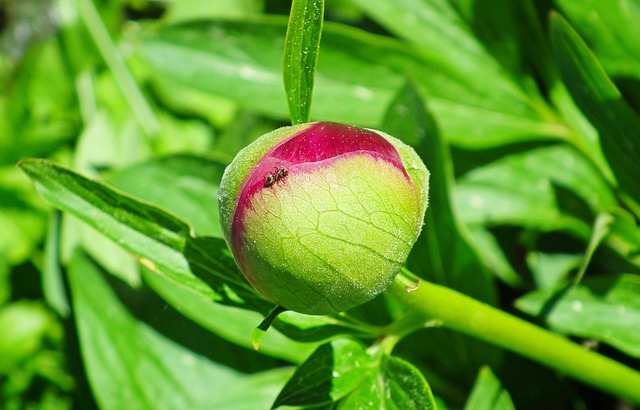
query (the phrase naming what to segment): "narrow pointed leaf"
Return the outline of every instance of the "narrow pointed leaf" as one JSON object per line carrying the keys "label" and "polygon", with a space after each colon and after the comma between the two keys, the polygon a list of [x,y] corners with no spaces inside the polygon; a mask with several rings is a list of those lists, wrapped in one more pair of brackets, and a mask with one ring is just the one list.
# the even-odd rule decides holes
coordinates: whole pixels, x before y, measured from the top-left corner
{"label": "narrow pointed leaf", "polygon": [[148,268],[155,273],[207,300],[262,311],[268,310],[270,305],[255,292],[237,269],[223,239],[210,237],[190,237],[190,227],[184,222],[161,208],[139,201],[104,184],[84,177],[70,170],[45,160],[25,160],[19,165],[33,180],[39,193],[55,206],[74,215],[99,231],[134,255]]}
{"label": "narrow pointed leaf", "polygon": [[576,29],[589,45],[609,75],[614,78],[636,77],[636,81],[640,76],[640,44],[637,40],[640,36],[640,3],[635,0],[620,0],[605,2],[597,0],[589,0],[578,2],[570,0],[560,0],[554,3],[571,24]]}
{"label": "narrow pointed leaf", "polygon": [[226,163],[216,159],[204,158],[189,154],[179,154],[154,159],[121,169],[109,174],[107,178],[108,182],[117,188],[143,201],[150,202],[167,210],[184,220],[199,235],[208,235],[222,237],[218,214],[216,194]]}
{"label": "narrow pointed leaf", "polygon": [[[97,402],[102,409],[139,409],[180,408],[198,409],[219,408],[229,409],[242,408],[266,408],[279,387],[290,373],[289,369],[280,369],[247,375],[197,353],[147,324],[129,312],[105,279],[99,268],[84,254],[76,252],[71,260],[69,272],[76,324],[88,378]],[[209,351],[230,348],[230,353],[239,354],[236,347],[219,345],[209,347]]]}
{"label": "narrow pointed leaf", "polygon": [[324,0],[294,0],[292,4],[285,44],[283,74],[285,89],[291,115],[292,125],[304,123],[309,121],[315,72],[317,61],[323,22],[324,6]]}
{"label": "narrow pointed leaf", "polygon": [[574,285],[579,284],[583,277],[595,252],[603,241],[610,231],[610,227],[614,221],[614,217],[607,213],[602,213],[596,219],[592,231],[591,237],[584,255],[582,263],[574,280]]}
{"label": "narrow pointed leaf", "polygon": [[488,367],[484,367],[480,370],[473,389],[470,396],[465,405],[465,410],[514,410],[515,407],[508,393],[501,384],[499,380]]}
{"label": "narrow pointed leaf", "polygon": [[87,178],[47,160],[30,159],[17,164],[33,181],[39,193],[47,200],[57,207],[72,213],[86,222],[93,224],[114,240],[120,241],[127,236],[127,243],[123,246],[132,250],[146,246],[174,251],[166,260],[168,264],[180,265],[178,255],[184,248],[189,229],[188,225],[162,209],[142,203],[126,195],[117,192],[104,184]]}
{"label": "narrow pointed leaf", "polygon": [[622,190],[635,201],[636,205],[640,204],[640,146],[640,118],[627,103],[593,54],[572,27],[560,15],[556,14],[551,17],[551,37],[555,55],[563,80],[577,104],[598,131],[603,152]]}

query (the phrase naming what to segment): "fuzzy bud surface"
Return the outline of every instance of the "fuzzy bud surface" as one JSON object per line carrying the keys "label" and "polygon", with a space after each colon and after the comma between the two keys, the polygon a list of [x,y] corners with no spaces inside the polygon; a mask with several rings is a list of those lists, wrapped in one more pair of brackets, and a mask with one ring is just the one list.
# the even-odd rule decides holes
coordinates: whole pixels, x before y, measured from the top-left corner
{"label": "fuzzy bud surface", "polygon": [[368,301],[387,289],[404,263],[421,230],[428,201],[428,171],[413,149],[383,132],[332,123],[309,123],[278,129],[261,137],[241,151],[225,171],[219,191],[220,218],[225,237],[240,269],[255,289],[267,299],[288,309],[307,314],[326,314],[343,311]]}

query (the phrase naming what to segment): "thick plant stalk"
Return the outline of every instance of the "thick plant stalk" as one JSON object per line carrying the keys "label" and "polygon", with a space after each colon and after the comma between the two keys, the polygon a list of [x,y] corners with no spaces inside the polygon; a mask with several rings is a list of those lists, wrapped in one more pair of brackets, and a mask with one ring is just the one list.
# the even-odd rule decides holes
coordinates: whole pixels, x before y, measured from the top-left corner
{"label": "thick plant stalk", "polygon": [[396,279],[387,292],[407,306],[414,316],[416,327],[422,327],[424,323],[436,321],[442,323],[442,326],[471,336],[519,354],[564,373],[575,379],[640,405],[640,373],[616,361],[592,351],[587,350],[561,336],[541,328],[446,287],[420,280],[417,287],[407,286],[408,281]]}

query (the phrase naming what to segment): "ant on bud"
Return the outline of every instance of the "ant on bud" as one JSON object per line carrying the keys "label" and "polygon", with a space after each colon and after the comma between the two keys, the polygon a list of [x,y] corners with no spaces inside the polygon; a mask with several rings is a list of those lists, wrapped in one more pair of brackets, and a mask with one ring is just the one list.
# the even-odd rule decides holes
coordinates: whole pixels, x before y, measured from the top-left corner
{"label": "ant on bud", "polygon": [[270,172],[268,176],[266,178],[264,183],[264,187],[266,188],[270,187],[287,176],[288,172],[287,168],[280,166],[281,167],[276,167],[274,168],[274,172]]}

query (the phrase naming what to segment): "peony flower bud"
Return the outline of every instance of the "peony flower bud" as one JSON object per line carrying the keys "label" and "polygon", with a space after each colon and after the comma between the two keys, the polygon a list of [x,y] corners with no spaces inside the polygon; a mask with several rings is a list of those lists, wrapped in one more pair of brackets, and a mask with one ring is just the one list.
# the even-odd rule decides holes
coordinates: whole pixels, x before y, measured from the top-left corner
{"label": "peony flower bud", "polygon": [[308,314],[326,314],[343,311],[368,301],[385,290],[402,267],[420,232],[428,200],[428,171],[413,149],[385,133],[334,123],[309,123],[278,129],[261,137],[241,151],[225,171],[219,190],[220,218],[226,240],[239,267],[251,284],[267,299],[287,309]]}

